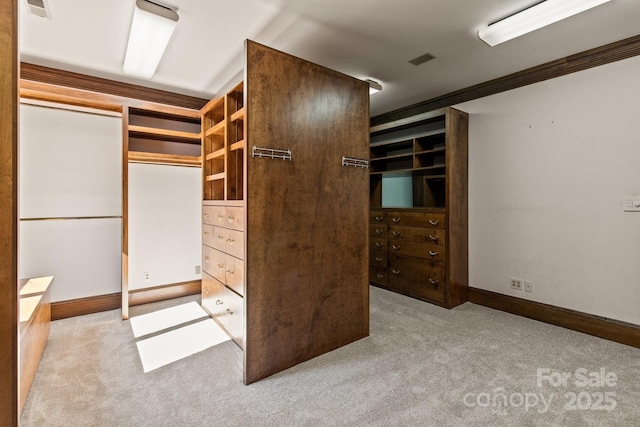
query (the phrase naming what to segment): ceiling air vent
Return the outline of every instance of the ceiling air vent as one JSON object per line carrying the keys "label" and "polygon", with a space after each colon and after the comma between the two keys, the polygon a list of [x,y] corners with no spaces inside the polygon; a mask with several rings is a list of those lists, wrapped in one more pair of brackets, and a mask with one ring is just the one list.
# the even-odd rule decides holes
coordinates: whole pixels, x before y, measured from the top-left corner
{"label": "ceiling air vent", "polygon": [[436,57],[429,53],[427,53],[420,56],[409,61],[408,62],[416,66],[418,66],[435,58]]}
{"label": "ceiling air vent", "polygon": [[41,17],[51,19],[50,11],[47,0],[25,0],[26,5],[28,13]]}

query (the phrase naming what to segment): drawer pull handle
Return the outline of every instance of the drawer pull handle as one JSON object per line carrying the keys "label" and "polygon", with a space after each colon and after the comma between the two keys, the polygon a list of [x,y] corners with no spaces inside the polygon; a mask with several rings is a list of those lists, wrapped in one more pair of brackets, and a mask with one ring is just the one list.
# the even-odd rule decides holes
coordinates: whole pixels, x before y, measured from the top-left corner
{"label": "drawer pull handle", "polygon": [[439,283],[439,281],[438,280],[434,280],[430,278],[428,280],[430,284],[435,285],[437,286]]}
{"label": "drawer pull handle", "polygon": [[219,235],[218,234],[217,239],[220,241],[224,240],[224,236]]}
{"label": "drawer pull handle", "polygon": [[222,301],[218,299],[215,304],[218,305],[223,305],[223,301]]}
{"label": "drawer pull handle", "polygon": [[375,232],[378,236],[379,235],[383,234],[384,230],[382,229],[376,229]]}
{"label": "drawer pull handle", "polygon": [[398,270],[392,269],[392,273],[397,276],[398,275],[401,273],[400,270]]}
{"label": "drawer pull handle", "polygon": [[233,275],[235,271],[233,270],[227,270],[227,273],[231,275]]}
{"label": "drawer pull handle", "polygon": [[384,246],[384,243],[378,242],[375,243],[376,247],[380,248]]}
{"label": "drawer pull handle", "polygon": [[235,217],[228,217],[227,220],[229,223],[233,223],[235,219]]}
{"label": "drawer pull handle", "polygon": [[384,216],[377,216],[375,217],[376,221],[380,222],[381,221],[384,219]]}
{"label": "drawer pull handle", "polygon": [[207,213],[206,214],[205,212],[204,217],[206,220],[209,216],[209,214]]}
{"label": "drawer pull handle", "polygon": [[399,245],[398,245],[393,244],[392,247],[394,250],[398,250],[402,247]]}
{"label": "drawer pull handle", "polygon": [[207,256],[204,257],[205,262],[208,262],[209,261],[209,257]]}
{"label": "drawer pull handle", "polygon": [[223,221],[224,217],[223,215],[218,215],[218,219],[221,223]]}
{"label": "drawer pull handle", "polygon": [[206,231],[202,234],[206,235],[210,234]]}
{"label": "drawer pull handle", "polygon": [[384,278],[384,275],[380,273],[379,273],[376,275],[378,279],[380,279]]}
{"label": "drawer pull handle", "polygon": [[430,224],[433,226],[437,226],[439,223],[439,221],[437,220],[431,220],[430,218],[429,223]]}
{"label": "drawer pull handle", "polygon": [[434,236],[430,235],[428,236],[429,240],[434,242],[438,241],[438,236]]}
{"label": "drawer pull handle", "polygon": [[399,223],[401,219],[402,218],[396,217],[392,217],[392,221],[395,223]]}
{"label": "drawer pull handle", "polygon": [[381,262],[385,259],[382,257],[377,257],[374,259],[378,262]]}
{"label": "drawer pull handle", "polygon": [[430,251],[428,252],[430,256],[436,256],[440,253],[437,251]]}
{"label": "drawer pull handle", "polygon": [[226,242],[230,244],[231,246],[235,240],[233,239],[227,239]]}
{"label": "drawer pull handle", "polygon": [[208,288],[204,288],[203,293],[205,296],[209,294],[209,290]]}
{"label": "drawer pull handle", "polygon": [[229,315],[233,315],[233,313],[230,309],[226,309],[226,313]]}
{"label": "drawer pull handle", "polygon": [[393,236],[396,237],[400,237],[401,233],[396,231],[392,231]]}
{"label": "drawer pull handle", "polygon": [[222,270],[223,268],[224,270],[224,264],[217,264],[218,269]]}

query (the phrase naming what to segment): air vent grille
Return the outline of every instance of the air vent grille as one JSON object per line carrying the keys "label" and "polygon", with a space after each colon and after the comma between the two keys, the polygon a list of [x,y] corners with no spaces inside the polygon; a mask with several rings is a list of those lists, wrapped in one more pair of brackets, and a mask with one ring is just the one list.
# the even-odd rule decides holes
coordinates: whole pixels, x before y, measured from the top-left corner
{"label": "air vent grille", "polygon": [[47,0],[25,0],[26,5],[28,13],[37,16],[46,18],[51,19],[50,9],[48,5]]}
{"label": "air vent grille", "polygon": [[409,61],[408,62],[416,66],[418,66],[422,64],[431,60],[435,59],[435,56],[429,53],[426,53],[422,55]]}

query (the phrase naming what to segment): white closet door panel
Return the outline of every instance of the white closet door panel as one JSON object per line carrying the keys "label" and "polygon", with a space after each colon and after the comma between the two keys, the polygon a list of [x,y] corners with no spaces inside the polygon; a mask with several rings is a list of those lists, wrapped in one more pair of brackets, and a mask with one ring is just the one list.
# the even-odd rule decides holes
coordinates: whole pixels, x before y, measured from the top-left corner
{"label": "white closet door panel", "polygon": [[20,218],[41,218],[107,216],[121,216],[122,168],[122,118],[40,106],[20,104]]}
{"label": "white closet door panel", "polygon": [[51,301],[62,301],[121,292],[121,219],[84,219],[73,220],[20,221],[19,274],[21,278],[54,275],[55,279],[51,289]]}

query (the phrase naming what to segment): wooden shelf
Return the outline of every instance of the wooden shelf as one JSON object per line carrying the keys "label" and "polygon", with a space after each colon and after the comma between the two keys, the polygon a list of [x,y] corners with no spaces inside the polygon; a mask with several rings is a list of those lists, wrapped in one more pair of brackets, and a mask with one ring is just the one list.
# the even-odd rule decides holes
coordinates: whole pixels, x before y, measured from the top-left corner
{"label": "wooden shelf", "polygon": [[406,169],[401,169],[385,171],[371,171],[370,174],[373,175],[380,175],[397,173],[404,172],[411,172],[415,170],[414,168],[404,168]]}
{"label": "wooden shelf", "polygon": [[392,160],[400,160],[404,158],[411,158],[413,155],[413,153],[409,153],[405,154],[401,154],[383,157],[375,158],[371,158],[370,161],[371,162],[385,161]]}
{"label": "wooden shelf", "polygon": [[159,136],[163,139],[176,140],[182,141],[186,140],[195,143],[200,143],[201,137],[201,133],[194,133],[147,127],[132,125],[128,125],[128,131],[138,137],[143,137],[147,136],[151,139],[158,139]]}
{"label": "wooden shelf", "polygon": [[244,119],[245,113],[245,108],[243,107],[231,115],[230,119],[232,122],[240,119]]}
{"label": "wooden shelf", "polygon": [[214,152],[207,154],[205,158],[207,160],[211,160],[216,158],[220,158],[224,157],[225,153],[225,149],[223,148]]}
{"label": "wooden shelf", "polygon": [[224,135],[225,123],[224,121],[220,121],[210,128],[206,130],[205,135],[209,136],[213,134]]}
{"label": "wooden shelf", "polygon": [[431,149],[433,150],[418,151],[414,154],[418,155],[431,154],[442,153],[446,152],[446,151],[445,147],[438,147],[440,148]]}
{"label": "wooden shelf", "polygon": [[160,164],[173,165],[188,166],[201,167],[201,156],[186,156],[160,153],[142,152],[130,151],[128,154],[128,161],[134,163],[141,163]]}
{"label": "wooden shelf", "polygon": [[245,146],[245,141],[243,140],[241,140],[231,144],[230,149],[230,151],[235,151],[241,149],[243,149]]}
{"label": "wooden shelf", "polygon": [[225,172],[220,172],[222,173],[219,173],[211,175],[207,175],[205,179],[208,182],[219,180],[221,180],[225,178]]}

